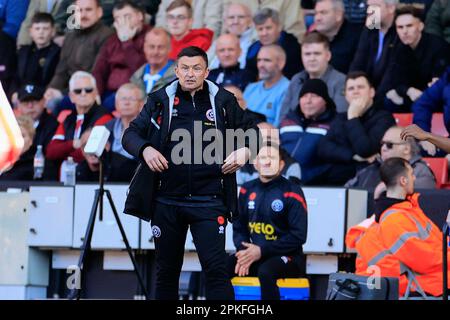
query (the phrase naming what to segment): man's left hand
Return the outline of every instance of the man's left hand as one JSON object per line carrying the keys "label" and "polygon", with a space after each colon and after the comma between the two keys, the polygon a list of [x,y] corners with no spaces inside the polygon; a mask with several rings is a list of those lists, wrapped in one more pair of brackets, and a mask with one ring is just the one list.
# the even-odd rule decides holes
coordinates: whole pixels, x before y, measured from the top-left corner
{"label": "man's left hand", "polygon": [[242,167],[243,167],[250,157],[250,152],[249,148],[245,147],[239,149],[234,151],[225,159],[224,164],[222,167],[222,173],[224,174],[228,174],[236,172],[236,171]]}
{"label": "man's left hand", "polygon": [[261,248],[258,246],[254,244],[245,242],[242,242],[242,245],[247,248],[246,249],[238,251],[236,254],[237,262],[238,265],[246,267],[247,266],[249,267],[252,263],[260,259],[261,257]]}

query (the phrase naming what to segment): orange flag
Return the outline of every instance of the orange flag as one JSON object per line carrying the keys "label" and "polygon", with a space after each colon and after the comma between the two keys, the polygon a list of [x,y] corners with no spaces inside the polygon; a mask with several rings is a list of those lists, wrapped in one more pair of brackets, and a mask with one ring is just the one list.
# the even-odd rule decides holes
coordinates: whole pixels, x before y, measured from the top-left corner
{"label": "orange flag", "polygon": [[19,158],[24,142],[20,129],[16,121],[14,114],[1,84],[0,82],[0,172],[9,167]]}

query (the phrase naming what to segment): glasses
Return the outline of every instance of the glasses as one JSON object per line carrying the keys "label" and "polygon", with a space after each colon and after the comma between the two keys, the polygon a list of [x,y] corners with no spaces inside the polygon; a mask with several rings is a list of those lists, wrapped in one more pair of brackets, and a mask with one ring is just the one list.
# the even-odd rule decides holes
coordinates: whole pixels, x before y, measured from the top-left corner
{"label": "glasses", "polygon": [[172,20],[183,21],[187,19],[188,19],[188,17],[184,15],[180,15],[176,16],[172,15],[167,15],[167,20]]}
{"label": "glasses", "polygon": [[385,141],[381,141],[381,146],[386,145],[386,146],[388,149],[392,149],[394,145],[403,145],[407,143],[405,142],[393,142]]}
{"label": "glasses", "polygon": [[74,93],[77,95],[81,94],[83,91],[87,94],[89,94],[93,92],[94,90],[94,88],[90,87],[86,88],[78,88],[73,90],[73,94]]}

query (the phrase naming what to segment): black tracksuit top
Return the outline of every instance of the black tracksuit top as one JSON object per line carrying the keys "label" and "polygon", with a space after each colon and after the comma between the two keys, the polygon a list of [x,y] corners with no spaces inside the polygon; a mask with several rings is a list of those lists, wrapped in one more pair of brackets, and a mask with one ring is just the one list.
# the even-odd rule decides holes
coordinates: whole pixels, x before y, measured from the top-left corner
{"label": "black tracksuit top", "polygon": [[246,183],[241,187],[239,197],[239,216],[233,223],[233,240],[237,250],[246,249],[242,246],[242,242],[250,242],[258,245],[261,249],[262,258],[279,255],[286,255],[302,253],[302,245],[306,242],[307,234],[307,206],[303,192],[300,186],[294,182],[280,176],[269,182],[263,183],[259,178]]}
{"label": "black tracksuit top", "polygon": [[[190,93],[181,89],[180,85],[178,85],[173,108],[168,140],[162,153],[169,163],[168,170],[163,171],[160,176],[161,185],[158,191],[158,196],[177,196],[222,195],[222,174],[221,169],[222,163],[215,158],[214,163],[210,164],[205,163],[203,156],[203,151],[212,141],[203,141],[202,137],[205,131],[209,129],[215,129],[215,122],[214,115],[211,104],[207,85],[205,84],[203,88],[195,93],[193,98]],[[178,145],[183,142],[183,138],[174,136],[174,132],[179,129],[186,130],[190,135],[190,163],[181,162],[183,163],[173,163],[172,151],[176,146],[175,153],[178,156],[182,156],[184,151],[189,152],[185,149],[180,153]],[[202,130],[194,133],[194,125]],[[201,159],[193,159],[197,151],[197,158],[201,155]],[[215,156],[214,151],[211,155]]]}

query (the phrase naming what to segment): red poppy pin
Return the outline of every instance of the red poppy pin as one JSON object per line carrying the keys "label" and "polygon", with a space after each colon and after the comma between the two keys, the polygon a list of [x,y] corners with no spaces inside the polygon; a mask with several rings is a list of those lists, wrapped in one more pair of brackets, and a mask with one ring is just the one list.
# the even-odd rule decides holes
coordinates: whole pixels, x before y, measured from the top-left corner
{"label": "red poppy pin", "polygon": [[162,116],[161,115],[157,117],[157,121],[158,125],[160,125],[162,121]]}
{"label": "red poppy pin", "polygon": [[175,96],[174,101],[174,106],[177,106],[178,105],[180,101],[179,102],[179,97]]}
{"label": "red poppy pin", "polygon": [[219,224],[219,225],[223,225],[225,222],[225,220],[223,216],[219,216],[217,219],[217,220]]}
{"label": "red poppy pin", "polygon": [[257,193],[253,192],[249,195],[249,200],[254,200],[256,198],[256,194]]}

